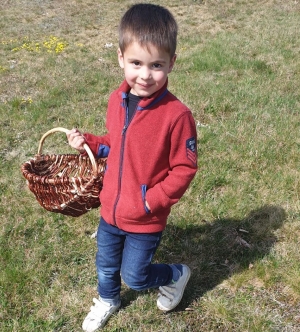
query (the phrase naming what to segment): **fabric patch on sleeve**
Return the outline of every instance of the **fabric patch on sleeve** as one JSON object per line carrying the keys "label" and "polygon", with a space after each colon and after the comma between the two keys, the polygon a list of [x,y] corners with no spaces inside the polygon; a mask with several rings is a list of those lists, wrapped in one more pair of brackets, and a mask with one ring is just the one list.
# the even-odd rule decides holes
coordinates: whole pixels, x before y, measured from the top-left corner
{"label": "fabric patch on sleeve", "polygon": [[187,157],[195,166],[197,163],[197,159],[196,146],[196,142],[195,137],[190,137],[186,142],[186,151]]}
{"label": "fabric patch on sleeve", "polygon": [[100,144],[97,155],[98,158],[104,158],[108,156],[110,149],[108,146],[101,144]]}

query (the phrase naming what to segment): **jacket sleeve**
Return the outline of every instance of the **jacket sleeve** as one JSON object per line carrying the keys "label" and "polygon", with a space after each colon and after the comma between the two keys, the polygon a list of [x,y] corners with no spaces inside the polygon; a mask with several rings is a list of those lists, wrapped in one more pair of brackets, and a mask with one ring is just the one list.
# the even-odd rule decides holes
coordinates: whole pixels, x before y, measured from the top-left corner
{"label": "jacket sleeve", "polygon": [[109,133],[105,135],[101,136],[97,136],[89,133],[85,133],[84,136],[88,145],[96,158],[102,158],[107,157],[110,149],[110,138]]}
{"label": "jacket sleeve", "polygon": [[163,208],[169,208],[179,200],[185,192],[197,171],[197,135],[195,122],[192,116],[191,112],[184,112],[177,120],[171,129],[170,142],[169,162],[170,168],[167,176],[161,181],[147,191],[146,195],[146,199],[150,207],[152,213]]}

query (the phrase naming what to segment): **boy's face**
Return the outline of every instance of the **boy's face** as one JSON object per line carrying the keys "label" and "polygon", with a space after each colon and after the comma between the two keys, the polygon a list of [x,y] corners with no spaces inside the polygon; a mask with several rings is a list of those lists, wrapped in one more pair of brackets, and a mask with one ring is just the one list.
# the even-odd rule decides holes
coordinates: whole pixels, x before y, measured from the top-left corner
{"label": "boy's face", "polygon": [[147,48],[141,46],[138,42],[133,42],[128,46],[123,55],[119,49],[118,52],[118,58],[120,66],[124,69],[125,78],[131,88],[131,93],[141,97],[148,97],[160,89],[166,82],[168,74],[171,72],[176,59],[176,55],[171,59],[169,54],[165,51],[158,48],[150,44]]}

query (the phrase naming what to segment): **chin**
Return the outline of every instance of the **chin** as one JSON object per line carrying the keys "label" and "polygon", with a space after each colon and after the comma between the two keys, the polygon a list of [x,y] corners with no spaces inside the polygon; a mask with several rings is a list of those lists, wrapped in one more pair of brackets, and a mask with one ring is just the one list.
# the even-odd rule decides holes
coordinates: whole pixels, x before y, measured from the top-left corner
{"label": "chin", "polygon": [[149,97],[154,94],[154,93],[158,91],[158,89],[154,89],[150,90],[138,90],[137,92],[138,96],[143,97]]}
{"label": "chin", "polygon": [[146,98],[151,96],[154,92],[149,93],[145,92],[142,92],[137,95],[140,97],[145,97]]}

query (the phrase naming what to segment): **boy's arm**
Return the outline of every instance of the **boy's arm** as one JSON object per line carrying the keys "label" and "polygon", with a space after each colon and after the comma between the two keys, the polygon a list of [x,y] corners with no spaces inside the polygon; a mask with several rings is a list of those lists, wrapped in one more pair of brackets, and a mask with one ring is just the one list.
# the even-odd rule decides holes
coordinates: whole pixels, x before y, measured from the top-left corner
{"label": "boy's arm", "polygon": [[152,213],[162,208],[169,208],[179,200],[185,192],[197,171],[197,135],[195,123],[191,113],[185,113],[177,121],[172,131],[171,138],[171,146],[169,158],[170,168],[168,175],[164,180],[158,183],[147,191],[146,196],[146,201]]}
{"label": "boy's arm", "polygon": [[103,158],[107,157],[110,149],[110,141],[109,134],[104,135],[102,136],[98,136],[88,133],[84,133],[85,142],[87,143],[94,155],[98,158]]}
{"label": "boy's arm", "polygon": [[75,128],[66,133],[66,134],[69,144],[71,147],[77,150],[82,154],[85,154],[86,152],[83,146],[85,142],[88,146],[89,146],[93,154],[98,158],[103,158],[108,156],[109,151],[110,147],[109,140],[109,134],[107,134],[103,136],[98,136],[88,133],[82,134],[79,130]]}

